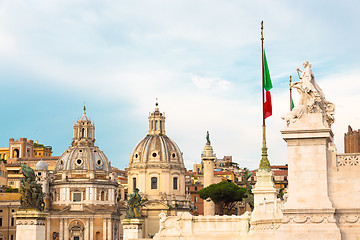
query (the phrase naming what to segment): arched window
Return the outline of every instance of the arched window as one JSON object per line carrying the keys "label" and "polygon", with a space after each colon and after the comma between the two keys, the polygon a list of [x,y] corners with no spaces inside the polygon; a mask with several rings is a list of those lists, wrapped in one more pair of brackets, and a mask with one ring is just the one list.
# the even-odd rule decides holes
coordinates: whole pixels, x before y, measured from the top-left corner
{"label": "arched window", "polygon": [[162,130],[162,121],[160,119],[159,124],[159,128],[161,132]]}
{"label": "arched window", "polygon": [[155,131],[158,130],[158,121],[156,119],[155,124]]}
{"label": "arched window", "polygon": [[152,177],[151,180],[151,189],[157,189],[157,177]]}
{"label": "arched window", "polygon": [[19,150],[17,149],[16,148],[13,152],[13,157],[15,158],[19,158]]}
{"label": "arched window", "polygon": [[105,192],[103,190],[101,193],[101,201],[105,201]]}
{"label": "arched window", "polygon": [[82,132],[82,137],[85,137],[85,129],[83,127]]}
{"label": "arched window", "polygon": [[178,179],[179,178],[175,177],[173,179],[173,189],[176,190],[178,189]]}

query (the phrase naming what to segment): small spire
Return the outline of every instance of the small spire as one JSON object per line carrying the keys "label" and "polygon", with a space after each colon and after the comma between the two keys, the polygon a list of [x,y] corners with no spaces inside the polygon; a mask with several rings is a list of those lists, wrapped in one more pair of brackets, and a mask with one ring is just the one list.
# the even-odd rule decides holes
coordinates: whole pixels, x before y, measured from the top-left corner
{"label": "small spire", "polygon": [[86,108],[85,103],[84,101],[83,113],[86,114]]}
{"label": "small spire", "polygon": [[270,163],[268,159],[268,156],[267,152],[268,148],[266,146],[265,128],[265,126],[263,126],[263,127],[263,140],[262,153],[262,157],[259,165],[259,169],[263,169],[264,170],[269,171],[271,170]]}

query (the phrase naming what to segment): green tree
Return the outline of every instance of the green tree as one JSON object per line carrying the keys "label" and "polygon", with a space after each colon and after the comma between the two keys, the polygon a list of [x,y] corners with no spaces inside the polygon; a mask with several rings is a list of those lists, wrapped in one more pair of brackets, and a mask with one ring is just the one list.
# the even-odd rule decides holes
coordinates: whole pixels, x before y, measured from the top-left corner
{"label": "green tree", "polygon": [[246,193],[247,197],[245,199],[244,197],[244,202],[248,203],[251,209],[252,211],[254,207],[254,197],[252,191],[252,187],[249,181],[250,177],[252,176],[252,172],[249,173],[249,170],[246,168],[244,168],[244,171],[242,176],[246,186]]}
{"label": "green tree", "polygon": [[226,214],[230,214],[232,209],[233,209],[238,201],[242,201],[242,199],[246,197],[246,188],[242,188],[231,182],[225,181],[216,184],[212,184],[206,188],[199,190],[199,197],[205,200],[210,198],[213,202],[219,206],[220,215]]}

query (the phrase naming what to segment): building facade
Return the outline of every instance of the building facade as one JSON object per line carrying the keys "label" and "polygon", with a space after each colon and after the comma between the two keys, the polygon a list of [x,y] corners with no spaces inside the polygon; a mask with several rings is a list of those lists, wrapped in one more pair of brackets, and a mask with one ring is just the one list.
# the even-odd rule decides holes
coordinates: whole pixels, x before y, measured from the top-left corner
{"label": "building facade", "polygon": [[84,109],[83,115],[74,125],[74,131],[73,140],[70,147],[60,156],[53,174],[50,179],[46,167],[46,163],[37,165],[36,173],[42,181],[45,192],[45,199],[49,199],[49,205],[45,208],[50,214],[46,221],[46,239],[54,239],[55,236],[60,240],[116,240],[120,239],[120,213],[117,204],[117,190],[118,184],[112,172],[110,162],[102,151],[95,144],[95,129],[94,125],[87,116]]}
{"label": "building facade", "polygon": [[160,112],[158,106],[156,105],[155,111],[149,114],[149,128],[147,136],[137,144],[131,154],[129,163],[128,174],[128,194],[131,194],[135,188],[139,189],[142,196],[145,200],[142,212],[145,218],[145,236],[153,235],[159,230],[159,214],[162,210],[168,215],[176,215],[177,212],[189,211],[189,199],[186,198],[185,191],[185,168],[182,153],[176,143],[167,136],[165,132],[165,114]]}

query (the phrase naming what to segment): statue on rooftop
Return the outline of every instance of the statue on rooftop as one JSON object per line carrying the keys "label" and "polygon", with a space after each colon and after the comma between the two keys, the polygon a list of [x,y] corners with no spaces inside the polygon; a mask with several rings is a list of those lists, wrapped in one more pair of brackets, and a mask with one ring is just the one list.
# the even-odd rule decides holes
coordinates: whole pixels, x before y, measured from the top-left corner
{"label": "statue on rooftop", "polygon": [[297,91],[300,95],[299,104],[295,107],[288,113],[282,117],[286,122],[288,126],[292,123],[296,122],[299,119],[305,114],[314,113],[322,113],[324,117],[324,122],[330,127],[334,122],[334,117],[335,105],[325,99],[325,95],[322,90],[316,82],[313,72],[311,68],[311,65],[306,59],[303,63],[304,70],[297,68],[298,76],[299,74],[300,81],[298,82],[291,83],[291,87],[297,89]]}
{"label": "statue on rooftop", "polygon": [[128,200],[127,211],[125,218],[131,219],[132,218],[139,218],[141,217],[141,213],[142,199],[139,193],[139,189],[137,188],[135,188],[133,193],[130,195],[130,199]]}
{"label": "statue on rooftop", "polygon": [[211,143],[209,135],[209,131],[207,131],[206,139],[207,141],[207,145],[210,145]]}
{"label": "statue on rooftop", "polygon": [[44,198],[44,193],[43,193],[41,184],[37,183],[37,180],[33,169],[32,169],[28,166],[24,164],[21,164],[21,169],[24,176],[20,183],[20,187],[21,199],[20,197],[21,208],[26,209],[33,209],[41,211],[43,211],[45,206],[43,198]]}

